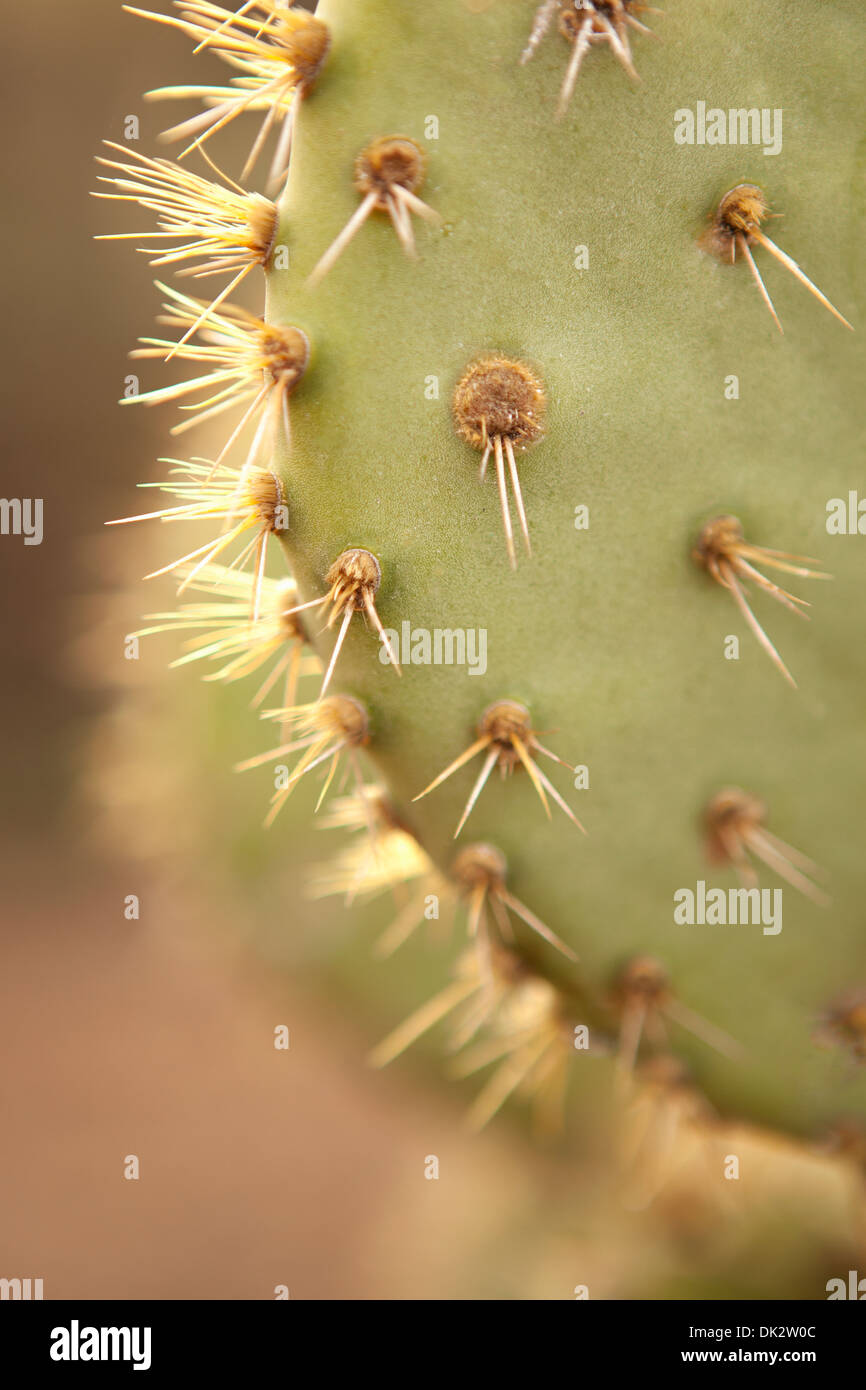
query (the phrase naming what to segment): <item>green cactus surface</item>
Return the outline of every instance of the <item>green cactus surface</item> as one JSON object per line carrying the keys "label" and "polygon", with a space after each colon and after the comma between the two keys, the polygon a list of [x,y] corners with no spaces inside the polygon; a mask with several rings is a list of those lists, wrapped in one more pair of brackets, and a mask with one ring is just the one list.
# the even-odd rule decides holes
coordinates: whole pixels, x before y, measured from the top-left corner
{"label": "green cactus surface", "polygon": [[[632,45],[642,81],[632,84],[609,51],[590,52],[564,120],[553,119],[568,44],[552,29],[529,64],[518,65],[533,14],[532,4],[410,6],[326,0],[317,12],[333,29],[330,61],[299,115],[278,240],[290,246],[289,268],[268,275],[268,319],[303,326],[314,344],[314,364],[292,403],[292,447],[277,450],[292,515],[285,546],[304,597],[321,592],[327,567],[346,546],[365,546],[380,559],[383,579],[376,603],[386,629],[485,629],[488,667],[482,676],[449,665],[382,666],[374,632],[354,622],[339,661],[337,686],[366,704],[374,727],[369,752],[401,816],[444,872],[463,842],[490,841],[507,855],[511,888],[577,952],[589,993],[604,992],[624,959],[646,952],[666,966],[680,1000],[739,1040],[744,1056],[734,1061],[673,1025],[674,1044],[717,1105],[808,1135],[866,1099],[844,1051],[816,1048],[814,1033],[824,1008],[865,972],[863,859],[855,829],[866,745],[861,541],[828,536],[826,502],[856,486],[860,346],[779,266],[757,251],[786,332],[780,338],[743,264],[723,265],[697,243],[725,190],[753,180],[783,217],[772,233],[854,323],[866,288],[856,233],[860,210],[850,192],[862,170],[860,64],[864,35],[854,5],[838,4],[821,29],[773,4],[674,6]],[[833,906],[820,908],[762,868],[761,886],[783,887],[784,927],[675,925],[672,898],[679,887],[736,885],[730,869],[706,864],[700,816],[711,795],[732,783],[766,799],[769,828],[827,869]],[[518,460],[534,552],[509,569],[493,476],[478,484],[478,455],[454,433],[451,394],[469,361],[493,351],[533,364],[547,385],[546,435]],[[790,689],[752,638],[729,596],[689,560],[700,525],[718,513],[735,513],[754,544],[814,555],[835,581],[791,588],[815,603],[808,627],[759,594],[754,605],[800,685]],[[589,789],[572,792],[570,777],[550,773],[589,831],[584,839],[558,810],[547,820],[526,774],[491,778],[456,846],[452,834],[476,773],[464,768],[418,804],[412,799],[471,742],[483,709],[503,697],[523,702],[560,756],[589,769]],[[318,258],[358,206],[353,161],[374,137],[408,134],[428,155],[422,196],[444,219],[439,227],[416,220],[418,260],[403,256],[388,216],[375,211],[319,285],[305,283]],[[783,109],[784,149],[773,158],[753,146],[677,145],[676,111],[707,106]],[[568,965],[524,930],[519,942],[557,980]],[[739,660],[725,659],[727,635],[739,637]],[[576,507],[588,509],[588,528],[576,529]]]}
{"label": "green cactus surface", "polygon": [[[271,498],[255,556],[277,580],[289,565],[304,635],[325,669],[344,635],[323,702],[306,671],[291,716],[248,726],[242,804],[258,789],[264,815],[280,763],[317,755],[327,778],[335,743],[312,743],[327,709],[360,712],[345,770],[368,781],[366,816],[382,818],[357,886],[359,900],[394,880],[396,907],[381,899],[382,928],[402,910],[414,974],[392,961],[394,1028],[443,984],[425,977],[436,926],[421,911],[410,935],[412,893],[458,901],[460,933],[438,946],[459,1015],[468,923],[492,1057],[497,1036],[526,1084],[552,1082],[548,1045],[568,1061],[570,1123],[584,1127],[638,1081],[681,1087],[719,1114],[815,1142],[864,1108],[866,862],[860,845],[866,668],[865,541],[856,529],[866,275],[857,234],[863,218],[864,27],[857,0],[822,5],[820,26],[806,7],[672,0],[662,15],[626,0],[543,7],[550,24],[542,36],[534,0],[320,0],[313,32],[300,12],[269,3],[254,7],[263,44],[289,19],[316,46],[279,113],[292,154],[276,215],[243,254],[266,270],[266,324],[306,334],[265,448],[246,457]],[[702,883],[710,890],[771,889],[772,921],[686,924],[676,906]],[[496,368],[473,429],[454,392],[476,362]],[[475,662],[432,661],[437,632],[473,634]],[[517,742],[486,732],[499,701],[520,721]],[[708,827],[707,806],[730,787],[748,797]],[[331,817],[352,785],[328,780],[319,817]],[[173,299],[174,322],[195,342],[197,312]],[[490,774],[456,840],[454,834],[483,766]],[[855,534],[836,534],[834,500],[855,518]],[[239,492],[229,482],[220,514],[236,518]],[[501,486],[512,517],[514,564],[504,532]],[[474,743],[476,756],[421,796]],[[278,796],[270,835],[287,834]],[[579,56],[580,68],[568,101],[562,83]],[[396,655],[381,640],[376,625],[400,638]],[[521,532],[516,471],[532,550]],[[213,6],[192,4],[186,30]],[[571,1045],[584,1024],[590,1046]]]}

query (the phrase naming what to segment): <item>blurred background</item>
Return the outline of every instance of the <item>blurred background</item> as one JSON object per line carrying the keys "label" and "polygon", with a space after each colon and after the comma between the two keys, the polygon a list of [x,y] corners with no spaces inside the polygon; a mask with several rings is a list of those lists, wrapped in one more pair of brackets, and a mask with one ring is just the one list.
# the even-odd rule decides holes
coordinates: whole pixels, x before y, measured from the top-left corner
{"label": "blurred background", "polygon": [[[118,408],[135,337],[150,332],[158,302],[147,261],[124,244],[93,243],[94,234],[144,225],[90,196],[101,139],[121,140],[128,115],[141,119],[140,150],[154,154],[167,107],[149,107],[140,94],[154,86],[224,75],[180,35],[125,14],[116,0],[46,0],[6,8],[3,306],[4,496],[44,498],[43,544],[2,537],[6,675],[1,687],[4,777],[2,1036],[0,1277],[43,1278],[45,1298],[272,1298],[279,1284],[297,1298],[571,1298],[580,1284],[594,1297],[815,1296],[816,1269],[839,1274],[848,1249],[825,1232],[853,1220],[857,1184],[814,1156],[790,1151],[769,1188],[757,1177],[736,1212],[707,1182],[700,1143],[677,1155],[677,1187],[636,1211],[605,1175],[603,1128],[539,1147],[509,1113],[478,1138],[463,1127],[468,1089],[445,1082],[438,1048],[423,1049],[383,1075],[367,1068],[368,1048],[443,981],[448,953],[420,939],[387,965],[372,960],[371,944],[387,920],[387,903],[347,913],[338,901],[310,902],[305,893],[306,865],[328,858],[335,832],[312,827],[313,793],[301,788],[270,833],[260,829],[267,788],[230,767],[260,748],[246,688],[202,685],[194,672],[166,669],[178,649],[172,637],[143,640],[138,661],[124,658],[124,639],[149,611],[171,606],[172,584],[139,578],[160,562],[164,538],[149,526],[105,530],[104,520],[144,509],[134,484],[159,476],[173,411]],[[824,1195],[813,1216],[791,1222],[805,1173]],[[220,142],[220,163],[236,170],[249,132],[237,128]],[[277,1026],[290,1029],[290,1050],[274,1050]],[[138,1156],[140,1179],[124,1179],[127,1155]],[[138,920],[123,915],[128,894],[140,899]],[[439,1158],[439,1180],[424,1178],[429,1154]],[[261,285],[250,285],[249,307],[260,307]]]}

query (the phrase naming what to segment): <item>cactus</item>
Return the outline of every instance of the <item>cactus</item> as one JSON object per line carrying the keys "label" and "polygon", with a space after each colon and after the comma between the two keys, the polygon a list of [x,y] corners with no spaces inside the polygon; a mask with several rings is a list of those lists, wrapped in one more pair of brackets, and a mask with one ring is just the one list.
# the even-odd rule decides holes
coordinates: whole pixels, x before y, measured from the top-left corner
{"label": "cactus", "polygon": [[[246,758],[279,835],[282,807],[298,783],[321,776],[322,813],[355,837],[316,889],[362,899],[404,886],[383,949],[430,929],[424,914],[456,917],[452,977],[437,994],[419,980],[372,1057],[381,1064],[436,1026],[456,1049],[458,1074],[485,1076],[471,1114],[486,1123],[515,1091],[528,1093],[545,1123],[586,1124],[602,1091],[623,1109],[689,1098],[690,1117],[713,1111],[812,1143],[864,1111],[864,860],[858,842],[864,653],[858,538],[836,539],[827,513],[854,488],[859,334],[864,278],[849,187],[859,168],[860,63],[866,43],[855,0],[839,0],[816,26],[771,0],[696,6],[672,0],[663,16],[629,0],[535,6],[531,0],[396,5],[386,0],[320,0],[315,19],[268,0],[231,12],[188,0],[173,23],[242,70],[233,87],[202,89],[205,114],[178,129],[206,133],[212,161],[226,120],[249,122],[254,156],[277,125],[272,178],[291,160],[277,206],[214,175],[209,204],[163,162],[143,167],[161,191],[134,196],[229,286],[264,266],[267,301],[260,321],[231,306],[220,279],[212,301],[164,287],[172,336],[145,340],[144,353],[193,358],[218,375],[195,384],[194,414],[238,405],[218,459],[179,462],[165,483],[187,515],[213,519],[213,540],[171,561],[183,588],[216,596],[181,610],[176,626],[199,624],[190,659],[237,661],[217,674],[244,675],[275,656],[293,677]],[[147,400],[190,396],[171,360]],[[465,637],[485,634],[474,665],[454,663]],[[721,915],[760,904],[761,920],[727,925]],[[785,125],[781,150],[773,152],[762,110]],[[191,202],[166,202],[167,180]]]}

